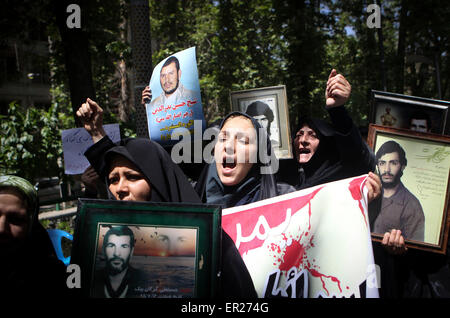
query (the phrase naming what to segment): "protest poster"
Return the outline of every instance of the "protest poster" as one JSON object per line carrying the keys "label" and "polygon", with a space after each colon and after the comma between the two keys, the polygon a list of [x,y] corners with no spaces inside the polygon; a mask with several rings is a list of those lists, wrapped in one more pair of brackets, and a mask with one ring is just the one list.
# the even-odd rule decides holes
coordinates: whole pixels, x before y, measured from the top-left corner
{"label": "protest poster", "polygon": [[[73,128],[73,129],[62,130],[62,144],[64,160],[65,174],[71,175],[82,174],[90,165],[87,159],[84,155],[84,153],[93,143],[92,138],[84,128]],[[119,124],[108,124],[103,126],[106,133],[113,142],[120,142],[120,129]]]}
{"label": "protest poster", "polygon": [[378,271],[374,263],[367,209],[367,190],[364,186],[368,175],[346,179],[310,188],[249,204],[223,210],[222,219],[222,227],[234,241],[250,273],[259,297],[322,298],[340,297],[377,298],[379,282],[377,276]]}
{"label": "protest poster", "polygon": [[[180,140],[191,136],[196,128],[202,133],[205,127],[205,121],[202,106],[196,59],[196,55],[195,46],[191,48],[178,52],[161,61],[154,69],[149,84],[152,94],[152,98],[150,102],[146,104],[146,109],[148,128],[150,138],[164,146],[173,144]],[[172,132],[174,135],[172,139]]]}

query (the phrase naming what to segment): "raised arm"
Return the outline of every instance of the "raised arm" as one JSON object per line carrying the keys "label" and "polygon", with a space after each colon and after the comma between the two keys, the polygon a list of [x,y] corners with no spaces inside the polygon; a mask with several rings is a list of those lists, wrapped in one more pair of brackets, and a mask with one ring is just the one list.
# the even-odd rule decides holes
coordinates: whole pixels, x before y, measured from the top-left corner
{"label": "raised arm", "polygon": [[351,118],[344,107],[344,105],[349,99],[351,92],[351,85],[343,75],[338,73],[334,68],[329,75],[325,92],[326,108],[328,110],[333,126],[337,132],[343,135],[349,135],[354,126]]}
{"label": "raised arm", "polygon": [[104,171],[105,166],[104,159],[104,155],[107,150],[114,147],[114,143],[108,137],[103,127],[103,109],[94,101],[88,98],[77,111],[77,115],[80,119],[84,127],[91,136],[94,143],[95,144],[88,148],[84,154],[94,169],[101,177],[103,179],[105,178]]}
{"label": "raised arm", "polygon": [[348,100],[350,96],[351,92],[351,85],[342,74],[336,73],[338,72],[334,69],[330,72],[325,93],[326,103],[326,108],[331,108],[341,106],[345,104]]}
{"label": "raised arm", "polygon": [[83,103],[76,113],[80,119],[84,127],[88,132],[91,136],[94,142],[95,143],[102,139],[106,134],[103,127],[103,109],[94,101],[87,97],[86,103]]}
{"label": "raised arm", "polygon": [[364,170],[359,173],[367,173],[374,170],[375,166],[375,162],[371,152],[361,136],[358,129],[354,124],[352,119],[343,105],[349,100],[351,92],[351,85],[344,76],[333,69],[330,73],[325,91],[326,103],[326,108],[329,113],[333,127],[337,133],[335,138],[341,157],[347,166],[352,166],[356,168],[359,166]]}

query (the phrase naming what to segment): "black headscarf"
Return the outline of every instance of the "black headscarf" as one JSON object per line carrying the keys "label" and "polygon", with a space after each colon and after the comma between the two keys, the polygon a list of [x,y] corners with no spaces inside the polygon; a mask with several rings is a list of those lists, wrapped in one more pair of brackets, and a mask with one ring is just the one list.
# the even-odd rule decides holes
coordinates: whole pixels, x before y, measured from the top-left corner
{"label": "black headscarf", "polygon": [[299,177],[298,184],[298,189],[306,188],[327,182],[336,175],[336,173],[341,167],[339,163],[339,152],[334,141],[334,130],[327,122],[314,118],[304,117],[299,120],[299,124],[294,133],[293,141],[298,130],[300,130],[304,125],[308,125],[313,130],[314,130],[320,142],[314,154],[308,162],[303,164],[298,164]]}
{"label": "black headscarf", "polygon": [[292,141],[294,142],[295,135],[305,124],[315,131],[320,141],[315,153],[307,163],[299,164],[294,157],[297,166],[298,176],[296,188],[303,189],[321,184],[364,174],[374,170],[375,166],[375,161],[373,157],[373,153],[364,142],[357,128],[348,114],[344,106],[334,108],[329,110],[333,125],[319,119],[306,117],[300,119],[297,128],[293,133]]}
{"label": "black headscarf", "polygon": [[157,143],[148,139],[140,138],[133,139],[129,138],[124,140],[118,145],[108,150],[105,154],[105,171],[102,173],[107,176],[109,164],[113,157],[117,155],[123,156],[135,165],[143,174],[151,186],[151,196],[149,201],[158,202],[186,202],[199,203],[201,202],[193,188],[182,171],[172,160],[168,153]]}
{"label": "black headscarf", "polygon": [[[88,149],[85,154],[91,164],[101,176],[106,178],[109,168],[109,163],[114,156],[121,155],[130,161],[143,173],[147,180],[151,185],[151,196],[149,201],[158,202],[180,202],[201,203],[201,200],[188,180],[182,171],[172,160],[166,150],[161,146],[155,142],[148,139],[138,138],[131,138],[121,141],[119,145],[115,145],[109,138],[105,137]],[[243,297],[256,298],[257,296],[251,277],[233,241],[226,232],[222,230],[222,247],[221,251],[222,265],[222,287],[220,291],[219,297]]]}
{"label": "black headscarf", "polygon": [[[206,166],[195,188],[197,192],[202,198],[204,202],[220,204],[225,208],[242,205],[273,197],[278,195],[276,181],[273,173],[271,164],[278,166],[278,161],[273,152],[271,147],[271,143],[266,132],[254,118],[242,112],[232,112],[225,117],[220,126],[221,130],[226,122],[231,116],[242,116],[251,120],[252,124],[256,130],[257,140],[258,144],[257,151],[257,163],[255,163],[245,177],[239,184],[232,186],[226,186],[222,184],[218,175],[215,162]],[[259,152],[266,153],[266,158],[262,159]]]}
{"label": "black headscarf", "polygon": [[0,189],[5,188],[12,188],[21,194],[23,200],[27,201],[28,227],[27,237],[21,239],[17,239],[11,242],[9,246],[0,246],[0,297],[6,296],[11,297],[63,297],[69,294],[66,284],[66,270],[64,265],[57,257],[51,241],[46,230],[40,223],[38,218],[39,206],[37,191],[27,180],[17,176],[8,175],[6,176],[0,176]]}

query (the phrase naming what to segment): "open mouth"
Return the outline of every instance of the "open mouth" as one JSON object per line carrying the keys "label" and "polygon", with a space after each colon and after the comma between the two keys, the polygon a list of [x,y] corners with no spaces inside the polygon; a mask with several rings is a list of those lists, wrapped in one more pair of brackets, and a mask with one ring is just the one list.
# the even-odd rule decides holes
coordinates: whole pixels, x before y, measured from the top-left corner
{"label": "open mouth", "polygon": [[299,150],[299,154],[309,154],[311,152],[310,149],[304,148],[300,148]]}
{"label": "open mouth", "polygon": [[234,159],[231,157],[226,157],[226,155],[223,159],[222,166],[225,171],[234,169],[236,167],[236,163]]}

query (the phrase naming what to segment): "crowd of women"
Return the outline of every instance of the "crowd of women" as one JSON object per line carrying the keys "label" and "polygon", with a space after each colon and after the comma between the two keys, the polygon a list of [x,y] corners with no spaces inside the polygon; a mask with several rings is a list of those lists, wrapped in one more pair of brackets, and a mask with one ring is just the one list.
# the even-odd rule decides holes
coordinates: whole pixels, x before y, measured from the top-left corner
{"label": "crowd of women", "polygon": [[[224,208],[242,205],[321,184],[368,173],[367,183],[369,202],[381,194],[381,183],[379,178],[375,173],[375,159],[346,110],[344,105],[351,93],[351,87],[345,77],[333,70],[330,74],[325,92],[326,106],[332,124],[318,119],[302,117],[294,131],[293,142],[295,158],[286,165],[282,165],[277,173],[270,171],[269,163],[258,156],[258,149],[262,142],[269,156],[273,156],[270,139],[255,119],[241,112],[232,112],[222,120],[214,150],[214,163],[204,165],[197,180],[189,180],[181,168],[173,162],[167,150],[153,140],[141,138],[127,138],[116,144],[111,141],[103,129],[103,109],[94,101],[88,98],[76,113],[95,143],[85,153],[92,166],[106,185],[109,198],[115,200],[206,203],[219,204]],[[0,247],[2,255],[7,255],[9,261],[0,263],[2,273],[12,273],[0,278],[2,291],[13,290],[18,293],[32,283],[35,290],[51,290],[53,294],[64,295],[63,288],[58,278],[61,268],[52,252],[50,243],[37,219],[36,193],[31,185],[21,178],[9,176],[0,180]],[[239,253],[230,237],[222,230],[221,266],[223,283],[220,292],[220,297],[257,297],[251,278]],[[388,260],[391,246],[401,247],[400,237],[387,233],[377,254],[386,266],[386,273],[392,273]],[[15,222],[6,206],[6,196],[16,202],[16,214],[21,211],[21,221]],[[22,230],[18,233],[13,230],[22,226]],[[381,295],[394,295],[388,291]],[[249,158],[258,158],[253,163]]]}

